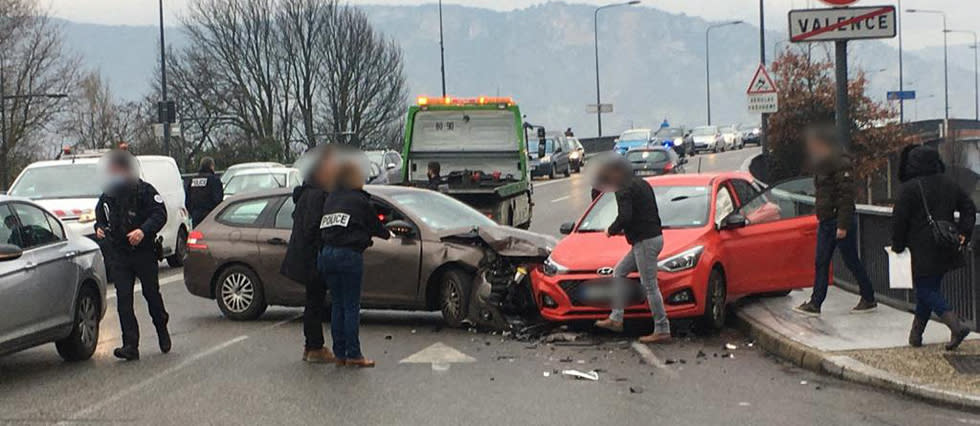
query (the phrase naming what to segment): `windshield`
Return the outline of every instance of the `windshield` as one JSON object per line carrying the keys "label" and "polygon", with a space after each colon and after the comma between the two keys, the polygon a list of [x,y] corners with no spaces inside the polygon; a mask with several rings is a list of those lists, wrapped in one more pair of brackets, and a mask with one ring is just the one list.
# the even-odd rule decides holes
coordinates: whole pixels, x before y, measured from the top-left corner
{"label": "windshield", "polygon": [[[700,186],[653,186],[663,228],[678,228],[701,227],[708,223],[710,187]],[[598,232],[605,231],[618,215],[618,209],[614,193],[605,193],[601,197],[581,222],[577,232]]]}
{"label": "windshield", "polygon": [[392,199],[402,207],[416,216],[426,225],[437,230],[445,230],[466,227],[485,227],[498,226],[494,222],[481,213],[455,199],[433,191],[412,191],[393,195]]}
{"label": "windshield", "polygon": [[[530,156],[536,157],[539,149],[540,143],[538,139],[532,139],[528,141],[528,151]],[[551,138],[547,138],[549,139],[545,139],[545,153],[548,154],[554,152],[555,140]]]}
{"label": "windshield", "polygon": [[682,129],[664,128],[657,132],[657,136],[664,138],[675,138],[684,136]]}
{"label": "windshield", "polygon": [[717,133],[717,127],[713,126],[706,126],[704,127],[699,127],[695,129],[692,133],[692,135],[697,136],[704,136],[713,135]]}
{"label": "windshield", "polygon": [[229,196],[242,193],[249,193],[269,189],[286,187],[287,178],[285,173],[269,173],[267,174],[240,174],[235,176],[225,185],[224,192],[226,196]]}
{"label": "windshield", "polygon": [[646,163],[651,164],[666,161],[668,158],[666,151],[658,150],[642,150],[638,151],[634,150],[635,151],[630,151],[626,154],[626,158],[632,163]]}
{"label": "windshield", "polygon": [[442,151],[461,152],[472,151],[513,152],[519,150],[518,135],[514,112],[510,110],[459,110],[446,111],[419,111],[415,116],[411,136],[411,151],[434,152]]}
{"label": "windshield", "polygon": [[33,199],[74,198],[98,198],[102,192],[97,179],[97,164],[68,164],[64,165],[30,168],[25,170],[20,178],[14,186],[10,188],[9,195]]}
{"label": "windshield", "polygon": [[644,130],[640,131],[633,130],[635,131],[627,131],[623,133],[620,137],[620,141],[624,142],[631,141],[641,141],[645,142],[649,140],[649,131]]}

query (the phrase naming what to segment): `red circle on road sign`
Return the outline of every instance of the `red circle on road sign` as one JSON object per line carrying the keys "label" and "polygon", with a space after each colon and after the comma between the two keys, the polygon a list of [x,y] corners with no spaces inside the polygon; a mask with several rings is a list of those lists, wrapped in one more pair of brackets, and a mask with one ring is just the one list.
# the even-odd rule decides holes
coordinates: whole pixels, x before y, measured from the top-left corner
{"label": "red circle on road sign", "polygon": [[859,0],[820,0],[825,3],[836,6],[845,6],[853,4],[857,2]]}

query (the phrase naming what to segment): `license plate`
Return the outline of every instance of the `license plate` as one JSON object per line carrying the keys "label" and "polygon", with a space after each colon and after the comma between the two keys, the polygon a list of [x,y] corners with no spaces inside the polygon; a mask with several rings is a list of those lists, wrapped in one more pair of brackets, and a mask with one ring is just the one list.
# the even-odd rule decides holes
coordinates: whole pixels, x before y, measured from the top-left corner
{"label": "license plate", "polygon": [[652,176],[657,174],[657,172],[653,170],[640,170],[635,173],[639,176]]}

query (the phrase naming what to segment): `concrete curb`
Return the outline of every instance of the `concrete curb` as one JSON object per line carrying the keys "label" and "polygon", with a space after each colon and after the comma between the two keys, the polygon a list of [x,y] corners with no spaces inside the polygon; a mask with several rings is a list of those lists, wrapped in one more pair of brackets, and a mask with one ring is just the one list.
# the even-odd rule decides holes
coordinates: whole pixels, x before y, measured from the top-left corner
{"label": "concrete curb", "polygon": [[980,396],[940,389],[931,386],[920,384],[907,377],[901,376],[872,367],[846,355],[835,355],[798,343],[753,319],[742,315],[737,310],[735,315],[738,327],[748,334],[760,347],[773,354],[809,370],[846,380],[892,391],[933,403],[976,411],[980,411]]}

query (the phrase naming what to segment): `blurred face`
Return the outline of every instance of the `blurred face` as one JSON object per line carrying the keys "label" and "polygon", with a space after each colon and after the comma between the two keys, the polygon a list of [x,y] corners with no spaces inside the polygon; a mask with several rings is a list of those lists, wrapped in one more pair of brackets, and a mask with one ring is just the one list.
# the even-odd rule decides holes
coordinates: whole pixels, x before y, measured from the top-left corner
{"label": "blurred face", "polygon": [[807,138],[806,143],[806,147],[808,155],[812,161],[816,161],[823,160],[831,156],[833,152],[829,142],[828,142],[812,136]]}
{"label": "blurred face", "polygon": [[323,155],[319,160],[313,175],[316,184],[322,188],[328,188],[332,186],[336,178],[337,170],[337,165],[329,155]]}

